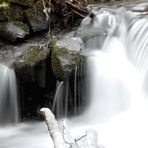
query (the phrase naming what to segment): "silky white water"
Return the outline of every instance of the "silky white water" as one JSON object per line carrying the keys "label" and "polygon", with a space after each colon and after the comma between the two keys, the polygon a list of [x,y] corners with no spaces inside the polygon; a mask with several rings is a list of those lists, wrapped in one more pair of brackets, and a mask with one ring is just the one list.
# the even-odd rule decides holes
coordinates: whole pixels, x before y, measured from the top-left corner
{"label": "silky white water", "polygon": [[[137,14],[131,14],[123,9],[119,9],[115,11],[113,10],[110,11],[102,10],[96,13],[96,17],[93,23],[90,20],[90,18],[86,18],[84,21],[81,29],[83,30],[87,27],[93,28],[101,27],[100,29],[104,30],[104,33],[107,33],[106,37],[102,45],[98,46],[98,42],[92,47],[96,47],[92,49],[90,44],[87,49],[90,53],[87,59],[87,78],[89,87],[88,98],[90,102],[85,113],[81,116],[73,119],[70,123],[71,127],[76,126],[73,130],[72,129],[70,134],[77,135],[78,131],[82,130],[82,134],[87,128],[94,128],[98,133],[99,138],[97,142],[107,148],[137,148],[141,147],[146,148],[148,147],[147,136],[148,138],[148,100],[147,91],[145,87],[146,84],[148,64],[148,31],[147,27],[148,23],[148,18],[146,16],[142,18]],[[82,40],[84,39],[83,31],[81,34]],[[101,46],[101,48],[97,47]]]}
{"label": "silky white water", "polygon": [[18,121],[18,106],[17,89],[16,78],[14,70],[9,68],[5,65],[4,64],[0,64],[0,83],[1,87],[0,90],[0,125],[3,124],[8,124],[17,123]]}

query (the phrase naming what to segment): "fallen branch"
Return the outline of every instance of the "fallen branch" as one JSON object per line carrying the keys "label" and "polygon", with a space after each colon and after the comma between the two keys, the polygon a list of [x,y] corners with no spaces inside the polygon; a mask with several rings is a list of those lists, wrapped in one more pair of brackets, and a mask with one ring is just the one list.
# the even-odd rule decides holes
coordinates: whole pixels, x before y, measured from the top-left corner
{"label": "fallen branch", "polygon": [[65,3],[71,7],[71,8],[80,13],[83,13],[85,16],[89,14],[89,12],[87,8],[88,7],[80,6],[82,5],[78,6],[80,5],[76,5],[71,2],[65,1]]}
{"label": "fallen branch", "polygon": [[50,133],[52,139],[54,144],[54,148],[70,148],[71,146],[70,144],[66,143],[64,139],[62,130],[59,126],[57,121],[56,121],[55,117],[51,111],[49,111],[51,110],[47,108],[43,108],[40,110],[43,115],[45,118],[49,133]]}
{"label": "fallen branch", "polygon": [[71,26],[73,25],[80,19],[82,19],[86,17],[87,16],[93,17],[94,15],[92,11],[87,8],[87,2],[84,0],[61,0],[63,1],[59,0],[51,0],[52,6],[52,12],[58,16],[60,16],[60,19],[63,20],[63,26],[67,28],[73,27]]}
{"label": "fallen branch", "polygon": [[[78,138],[72,139],[72,142],[70,143],[65,140],[65,135],[67,135],[67,133],[65,133],[65,126],[63,120],[62,123],[63,127],[61,128],[56,120],[54,115],[53,114],[50,109],[46,108],[43,108],[40,110],[44,117],[45,118],[48,129],[54,144],[54,148],[77,148],[81,147],[94,148],[105,148],[102,146],[98,146],[97,141],[97,132],[93,130],[88,130],[85,135],[83,135]],[[69,138],[72,136],[68,136]]]}

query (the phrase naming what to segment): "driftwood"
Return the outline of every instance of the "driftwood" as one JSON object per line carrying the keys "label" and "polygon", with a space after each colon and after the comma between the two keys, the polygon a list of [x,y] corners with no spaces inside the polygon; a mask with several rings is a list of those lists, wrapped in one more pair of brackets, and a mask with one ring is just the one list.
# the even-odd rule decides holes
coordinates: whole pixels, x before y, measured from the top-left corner
{"label": "driftwood", "polygon": [[74,138],[71,142],[67,142],[65,139],[65,136],[71,137],[68,131],[68,135],[66,135],[67,133],[64,132],[65,128],[66,128],[63,122],[63,126],[62,128],[56,120],[54,115],[51,111],[51,110],[47,108],[43,108],[40,110],[44,117],[48,128],[49,132],[54,144],[54,148],[104,148],[104,147],[97,144],[97,132],[93,130],[90,130],[86,131],[86,134],[81,136],[78,138]]}
{"label": "driftwood", "polygon": [[51,110],[47,108],[43,108],[40,110],[43,115],[45,118],[48,129],[49,132],[54,144],[54,148],[69,148],[72,146],[66,142],[63,135],[63,131],[61,127],[59,125],[55,118],[55,117],[51,111],[49,111]]}

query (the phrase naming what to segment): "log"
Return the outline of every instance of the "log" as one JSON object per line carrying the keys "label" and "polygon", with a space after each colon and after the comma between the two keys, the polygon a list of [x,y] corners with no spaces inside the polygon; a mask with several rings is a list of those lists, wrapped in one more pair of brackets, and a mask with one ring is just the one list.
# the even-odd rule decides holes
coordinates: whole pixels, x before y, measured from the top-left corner
{"label": "log", "polygon": [[[54,115],[51,111],[50,109],[46,108],[41,108],[40,110],[44,117],[45,118],[49,133],[50,133],[52,139],[54,144],[54,148],[81,148],[85,147],[90,148],[105,148],[104,146],[100,145],[98,145],[97,141],[97,132],[94,130],[90,130],[92,129],[87,130],[85,135],[82,135],[78,138],[73,139],[71,142],[72,143],[67,142],[64,137],[65,135],[64,131],[65,127],[63,123],[63,128],[61,128],[56,120]],[[68,135],[69,136],[71,137],[72,136]]]}
{"label": "log", "polygon": [[70,144],[66,142],[63,135],[63,131],[61,127],[59,125],[55,118],[55,117],[51,111],[51,110],[47,108],[43,108],[40,110],[44,117],[45,118],[49,133],[50,133],[52,139],[54,144],[54,148],[70,148],[71,146]]}

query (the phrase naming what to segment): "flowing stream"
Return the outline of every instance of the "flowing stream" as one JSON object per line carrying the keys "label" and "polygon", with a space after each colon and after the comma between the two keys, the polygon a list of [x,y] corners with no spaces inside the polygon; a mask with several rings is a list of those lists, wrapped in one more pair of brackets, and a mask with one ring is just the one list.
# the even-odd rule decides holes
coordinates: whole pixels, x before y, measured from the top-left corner
{"label": "flowing stream", "polygon": [[[94,12],[96,16],[92,19],[88,17],[85,18],[75,35],[80,39],[83,44],[83,53],[87,55],[86,64],[86,69],[85,73],[87,81],[87,87],[86,98],[82,100],[88,101],[88,106],[83,114],[68,120],[67,125],[71,130],[71,135],[74,137],[84,133],[88,128],[92,128],[96,130],[98,134],[98,143],[106,148],[148,148],[148,139],[147,141],[148,133],[148,87],[148,35],[148,18],[147,14],[148,2],[123,3],[123,5],[118,3],[110,7],[104,6],[100,9],[96,6],[94,6]],[[8,127],[0,128],[0,148],[35,148],[33,147],[42,148],[40,147],[48,148],[53,146],[45,124],[46,123],[22,123],[15,127]],[[58,86],[58,92],[56,93],[56,97],[62,95],[60,89],[64,90],[63,88],[64,82],[61,82]],[[76,89],[77,82],[75,74],[74,88]],[[1,65],[3,69],[3,72],[7,72],[7,68]],[[6,79],[11,79],[12,75],[7,77],[4,75]],[[74,91],[74,98],[76,98],[76,91]],[[60,101],[57,97],[55,101],[60,102]],[[78,70],[76,67],[75,72],[76,74]],[[3,78],[0,82],[3,84]],[[3,102],[0,97],[0,103]],[[55,110],[55,102],[53,107]],[[0,113],[0,121],[2,116]],[[74,106],[76,106],[76,100],[75,102]],[[0,104],[0,109],[2,108]]]}

